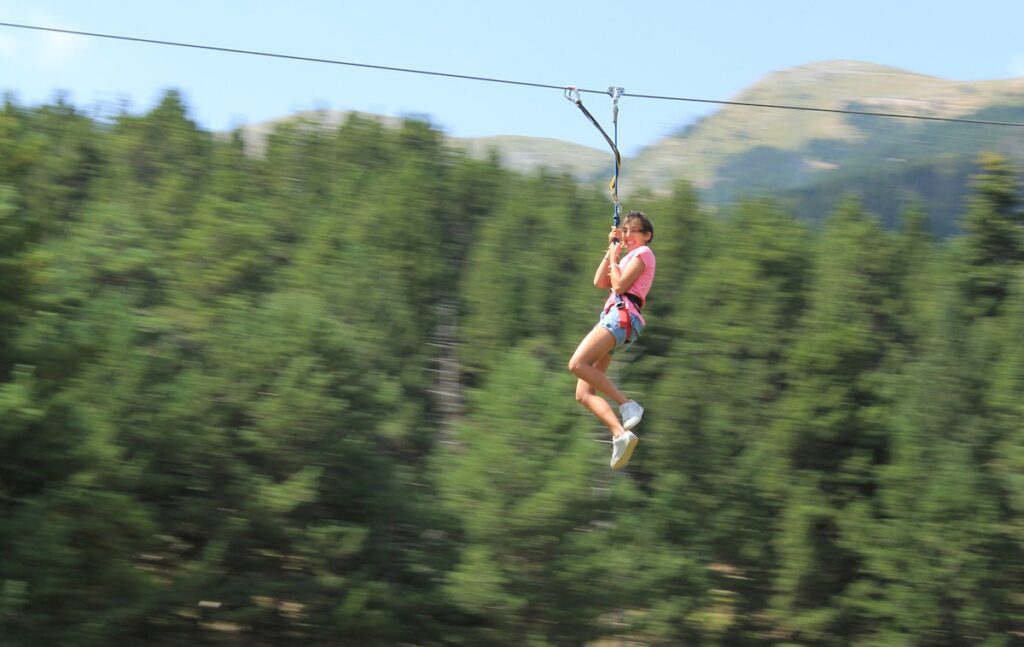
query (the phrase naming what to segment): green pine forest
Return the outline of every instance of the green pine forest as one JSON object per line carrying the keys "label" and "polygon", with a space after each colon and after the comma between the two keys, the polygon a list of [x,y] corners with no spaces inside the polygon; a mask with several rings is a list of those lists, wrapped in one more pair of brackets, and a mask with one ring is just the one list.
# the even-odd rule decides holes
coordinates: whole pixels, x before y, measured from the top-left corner
{"label": "green pine forest", "polygon": [[333,131],[294,121],[277,126],[261,156],[246,155],[240,134],[217,135],[197,127],[180,95],[170,90],[149,113],[98,118],[63,102],[25,107],[8,98],[0,114],[0,645],[634,645],[1004,646],[1024,644],[1024,239],[1020,168],[994,153],[977,158],[959,236],[935,238],[925,209],[909,207],[890,228],[852,199],[810,223],[771,201],[754,199],[712,214],[684,181],[669,195],[636,195],[626,205],[651,215],[659,264],[642,340],[612,364],[612,376],[647,408],[634,461],[622,473],[609,470],[607,432],[575,401],[567,361],[605,298],[590,282],[604,249],[611,211],[606,188],[546,170],[522,175],[453,150],[430,122],[409,119],[396,128],[356,115]]}

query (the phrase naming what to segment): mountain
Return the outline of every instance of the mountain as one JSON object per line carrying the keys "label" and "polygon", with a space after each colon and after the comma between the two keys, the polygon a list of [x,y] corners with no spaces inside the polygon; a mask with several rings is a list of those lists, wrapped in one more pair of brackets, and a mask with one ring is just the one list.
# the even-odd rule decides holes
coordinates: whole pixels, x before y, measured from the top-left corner
{"label": "mountain", "polygon": [[[632,181],[656,189],[668,188],[675,179],[683,176],[714,197],[713,202],[720,203],[740,192],[778,191],[804,186],[845,167],[852,157],[876,158],[871,152],[883,152],[892,159],[904,161],[936,154],[935,146],[927,146],[928,137],[942,136],[947,146],[942,152],[975,154],[981,148],[1004,147],[1021,138],[1019,129],[977,125],[956,125],[937,122],[825,112],[727,105],[711,116],[641,151],[629,164]],[[734,98],[732,102],[809,107],[835,111],[858,111],[947,118],[978,118],[983,113],[1024,107],[1024,79],[970,82],[951,81],[870,63],[851,61],[830,61],[790,68],[769,75]],[[744,174],[744,166],[759,171]]]}
{"label": "mountain", "polygon": [[[846,192],[859,195],[887,221],[894,221],[902,207],[915,202],[925,207],[942,234],[954,230],[971,171],[971,161],[981,150],[995,150],[1024,161],[1024,128],[944,122],[929,119],[948,118],[1024,123],[1024,78],[968,82],[948,80],[881,65],[855,61],[827,61],[794,67],[770,74],[703,119],[623,160],[620,193],[626,201],[630,192],[642,188],[664,193],[682,178],[697,186],[708,205],[723,206],[742,196],[771,195],[784,199],[799,213],[815,220]],[[528,171],[542,166],[565,170],[582,180],[605,180],[610,168],[608,151],[550,139],[508,136],[448,140],[477,158],[494,153],[509,168]],[[347,114],[324,111],[302,117],[334,128]],[[257,151],[271,124],[261,124],[245,129],[252,148]],[[853,111],[917,116],[925,119],[857,115]],[[737,105],[805,107],[810,110]]]}

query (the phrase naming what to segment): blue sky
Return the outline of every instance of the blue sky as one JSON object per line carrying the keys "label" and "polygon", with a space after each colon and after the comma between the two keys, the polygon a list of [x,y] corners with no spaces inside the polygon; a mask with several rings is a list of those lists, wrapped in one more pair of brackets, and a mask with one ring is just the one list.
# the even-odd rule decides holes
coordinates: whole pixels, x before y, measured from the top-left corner
{"label": "blue sky", "polygon": [[[345,0],[129,2],[125,0],[0,0],[0,21],[373,64],[598,89],[618,85],[633,93],[727,100],[772,71],[824,60],[863,60],[959,81],[1024,77],[1024,3],[1017,0],[774,0],[630,1]],[[193,118],[208,130],[223,130],[308,109],[358,110],[390,115],[427,115],[442,130],[454,136],[520,135],[557,138],[603,149],[601,138],[559,91],[468,81],[33,32],[0,27],[0,90],[11,92],[22,106],[50,102],[60,90],[81,108],[101,112],[126,103],[132,113],[148,110],[167,87],[182,91]],[[715,109],[710,105],[625,98],[621,101],[619,135],[622,152],[629,155]],[[606,124],[610,118],[610,100],[600,95],[584,95],[585,104]]]}

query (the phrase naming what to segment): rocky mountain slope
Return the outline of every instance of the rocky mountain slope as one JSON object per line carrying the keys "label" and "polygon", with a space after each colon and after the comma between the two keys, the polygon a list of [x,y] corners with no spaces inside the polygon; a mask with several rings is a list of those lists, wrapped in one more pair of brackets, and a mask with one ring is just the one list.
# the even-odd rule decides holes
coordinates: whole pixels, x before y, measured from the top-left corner
{"label": "rocky mountain slope", "polygon": [[[931,122],[877,117],[861,117],[839,113],[726,105],[712,115],[675,136],[666,138],[641,152],[630,164],[632,181],[655,188],[664,188],[678,177],[685,177],[706,191],[724,179],[719,172],[733,159],[759,149],[798,152],[807,173],[834,170],[837,161],[823,159],[818,151],[836,148],[835,144],[856,145],[883,133],[892,138],[904,131],[912,132]],[[772,73],[734,98],[734,102],[808,107],[948,118],[967,118],[991,107],[1003,105],[1024,106],[1024,79],[971,82],[952,81],[869,63],[850,61],[828,61],[796,67]],[[980,126],[973,128],[979,140],[990,141],[992,137],[1021,136],[1010,128],[999,132]]]}

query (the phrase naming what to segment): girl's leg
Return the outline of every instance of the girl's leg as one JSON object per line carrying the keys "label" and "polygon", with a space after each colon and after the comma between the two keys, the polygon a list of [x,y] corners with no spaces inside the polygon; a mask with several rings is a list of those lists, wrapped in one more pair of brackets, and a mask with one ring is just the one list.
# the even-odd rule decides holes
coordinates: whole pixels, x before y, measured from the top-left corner
{"label": "girl's leg", "polygon": [[606,394],[620,406],[628,400],[607,376],[606,371],[611,360],[610,351],[614,348],[615,340],[611,333],[606,329],[596,325],[581,342],[569,362],[568,369],[579,378],[576,391],[577,400],[593,412],[598,419],[609,428],[613,436],[617,436],[623,430],[617,416],[604,399],[597,395],[598,392]]}
{"label": "girl's leg", "polygon": [[608,355],[615,345],[615,340],[611,332],[601,326],[595,326],[581,342],[569,362],[568,369],[580,379],[588,383],[598,391],[609,397],[621,406],[628,400],[602,370],[598,370],[595,365],[602,357]]}
{"label": "girl's leg", "polygon": [[[596,418],[609,429],[613,437],[617,437],[624,430],[617,416],[614,411],[604,398],[597,394],[596,390],[586,381],[579,379],[576,386],[575,396],[577,401],[593,413]],[[594,366],[604,374],[611,362],[611,354],[605,354]]]}

